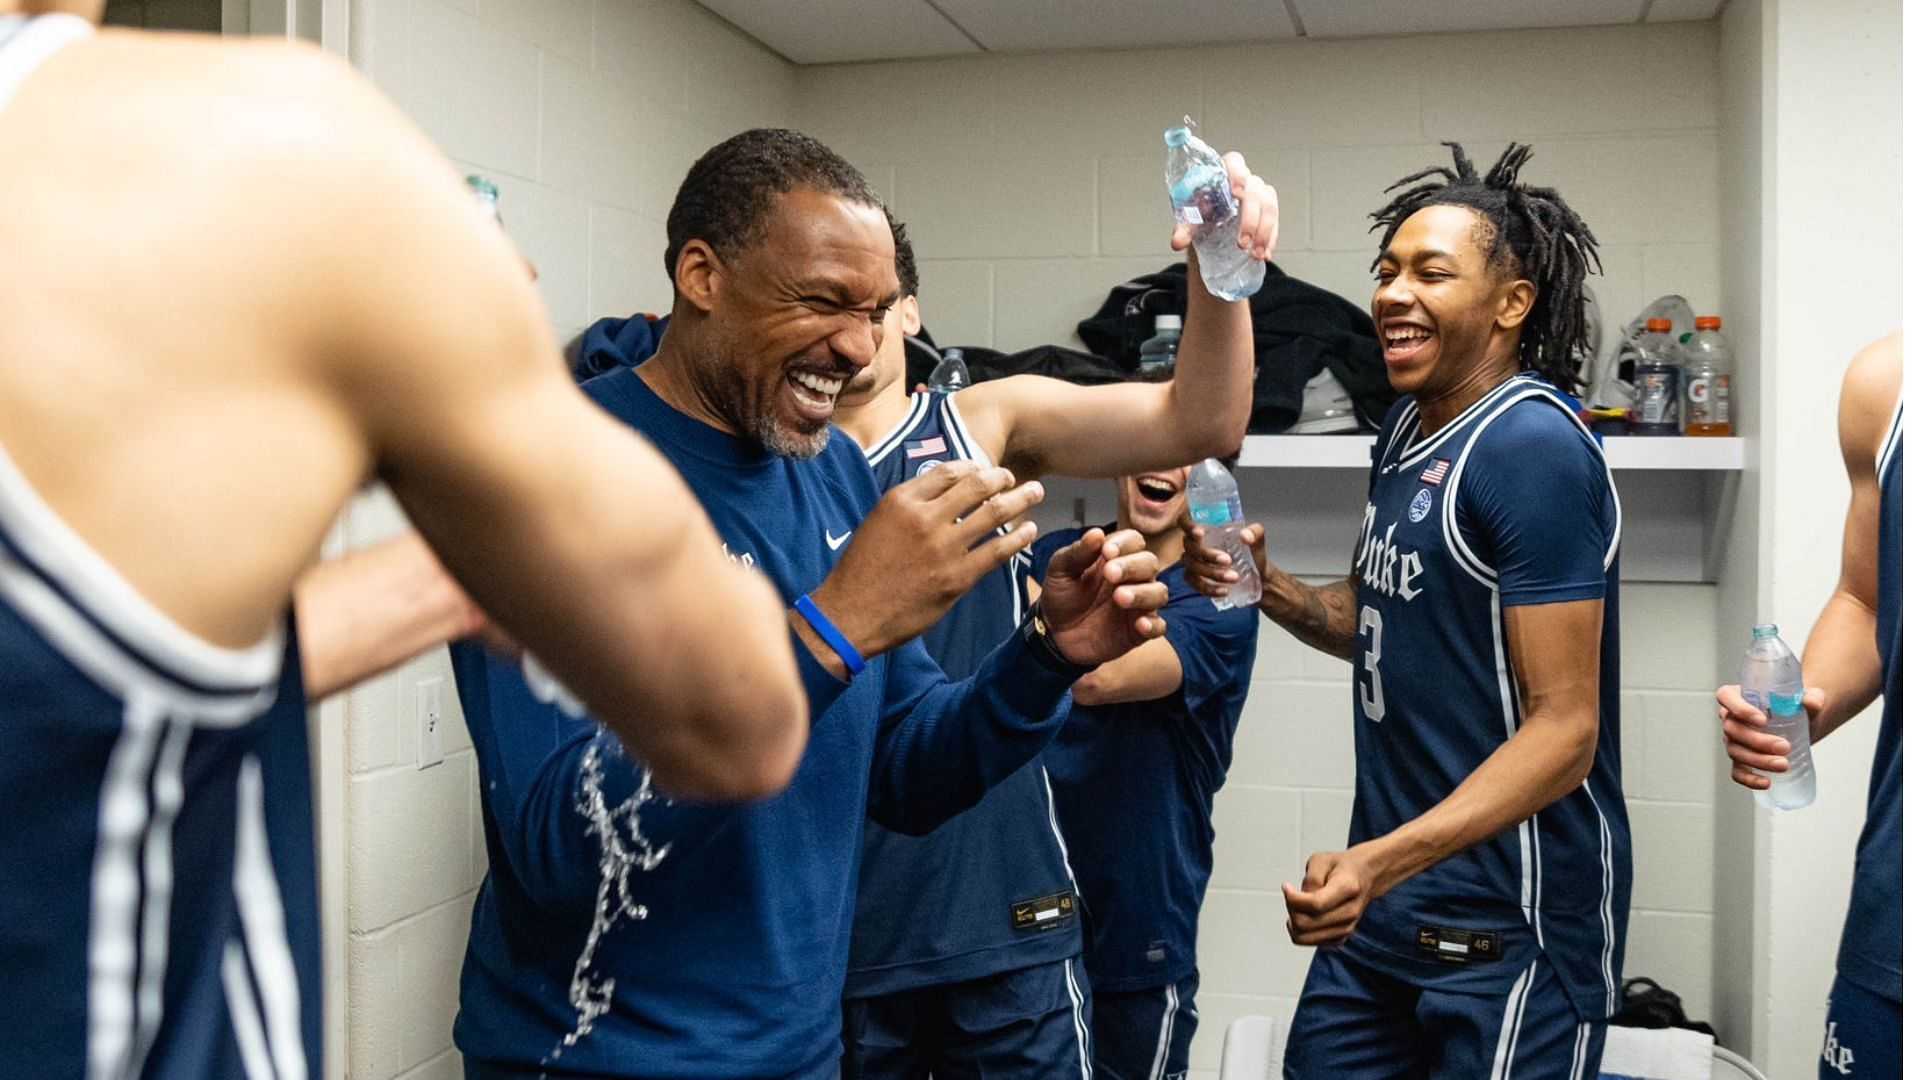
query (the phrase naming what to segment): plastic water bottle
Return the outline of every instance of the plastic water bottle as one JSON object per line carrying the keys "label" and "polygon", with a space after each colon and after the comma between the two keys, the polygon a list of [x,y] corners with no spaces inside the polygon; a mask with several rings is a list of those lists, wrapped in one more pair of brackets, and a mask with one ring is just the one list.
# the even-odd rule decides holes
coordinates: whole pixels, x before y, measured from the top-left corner
{"label": "plastic water bottle", "polygon": [[931,391],[950,393],[965,389],[971,384],[970,373],[960,349],[951,347],[943,350],[942,358],[928,378],[927,385]]}
{"label": "plastic water bottle", "polygon": [[1685,434],[1691,436],[1728,436],[1732,434],[1733,359],[1730,347],[1720,332],[1721,320],[1718,316],[1700,316],[1695,321],[1696,331],[1688,347],[1685,377]]}
{"label": "plastic water bottle", "polygon": [[1762,625],[1753,629],[1753,640],[1743,662],[1741,683],[1744,700],[1767,713],[1766,731],[1789,741],[1788,770],[1785,774],[1767,773],[1771,786],[1765,791],[1755,792],[1756,799],[1777,809],[1792,810],[1812,804],[1816,794],[1815,770],[1811,755],[1808,719],[1803,706],[1804,689],[1799,661],[1780,637],[1776,625]]}
{"label": "plastic water bottle", "polygon": [[1257,292],[1264,280],[1266,265],[1238,247],[1239,207],[1220,156],[1194,133],[1190,116],[1180,125],[1166,129],[1164,137],[1168,149],[1165,176],[1176,221],[1194,227],[1193,239],[1204,284],[1212,294],[1226,301],[1243,300]]}
{"label": "plastic water bottle", "polygon": [[1182,323],[1180,315],[1157,315],[1154,320],[1155,335],[1142,343],[1140,351],[1139,373],[1146,374],[1170,368],[1175,364]]}
{"label": "plastic water bottle", "polygon": [[1240,577],[1225,597],[1214,598],[1213,603],[1218,610],[1249,606],[1259,602],[1263,584],[1248,546],[1239,535],[1246,526],[1237,485],[1232,474],[1217,459],[1207,458],[1190,471],[1187,489],[1189,510],[1193,520],[1204,528],[1208,546],[1227,552],[1232,558],[1232,568]]}

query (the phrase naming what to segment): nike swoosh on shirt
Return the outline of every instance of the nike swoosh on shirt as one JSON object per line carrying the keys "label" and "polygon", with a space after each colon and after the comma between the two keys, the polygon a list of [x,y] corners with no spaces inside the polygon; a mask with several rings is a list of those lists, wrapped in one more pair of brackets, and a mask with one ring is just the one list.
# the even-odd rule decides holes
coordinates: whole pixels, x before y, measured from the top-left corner
{"label": "nike swoosh on shirt", "polygon": [[850,530],[836,538],[829,530],[826,534],[826,541],[830,550],[837,551],[848,539],[852,535]]}

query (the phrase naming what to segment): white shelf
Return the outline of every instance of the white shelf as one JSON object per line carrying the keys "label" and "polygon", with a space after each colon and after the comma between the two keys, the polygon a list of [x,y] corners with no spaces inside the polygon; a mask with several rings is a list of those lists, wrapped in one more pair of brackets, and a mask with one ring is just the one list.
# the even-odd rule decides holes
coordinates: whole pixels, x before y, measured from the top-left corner
{"label": "white shelf", "polygon": [[[1613,470],[1739,471],[1744,467],[1745,438],[1732,437],[1607,436],[1601,441]],[[1374,434],[1356,435],[1255,435],[1246,437],[1239,464],[1251,468],[1367,468]]]}

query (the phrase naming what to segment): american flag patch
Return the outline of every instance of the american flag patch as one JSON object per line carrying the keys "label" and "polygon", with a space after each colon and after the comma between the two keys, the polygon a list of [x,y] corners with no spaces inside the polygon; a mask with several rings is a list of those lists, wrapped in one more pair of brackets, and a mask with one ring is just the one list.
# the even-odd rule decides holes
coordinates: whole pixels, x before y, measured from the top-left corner
{"label": "american flag patch", "polygon": [[1420,481],[1425,484],[1438,484],[1443,481],[1451,465],[1450,459],[1436,459],[1431,460],[1428,466],[1420,475]]}
{"label": "american flag patch", "polygon": [[937,436],[907,445],[906,456],[908,460],[944,453],[948,448],[943,437]]}

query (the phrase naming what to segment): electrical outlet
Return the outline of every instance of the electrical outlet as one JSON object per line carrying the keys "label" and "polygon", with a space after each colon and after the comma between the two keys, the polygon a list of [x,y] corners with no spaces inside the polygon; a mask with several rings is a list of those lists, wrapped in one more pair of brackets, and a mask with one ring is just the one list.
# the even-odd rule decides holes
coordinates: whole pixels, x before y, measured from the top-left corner
{"label": "electrical outlet", "polygon": [[444,760],[442,730],[446,721],[443,699],[444,678],[436,677],[420,680],[416,685],[417,758],[418,768],[423,769],[439,764]]}

